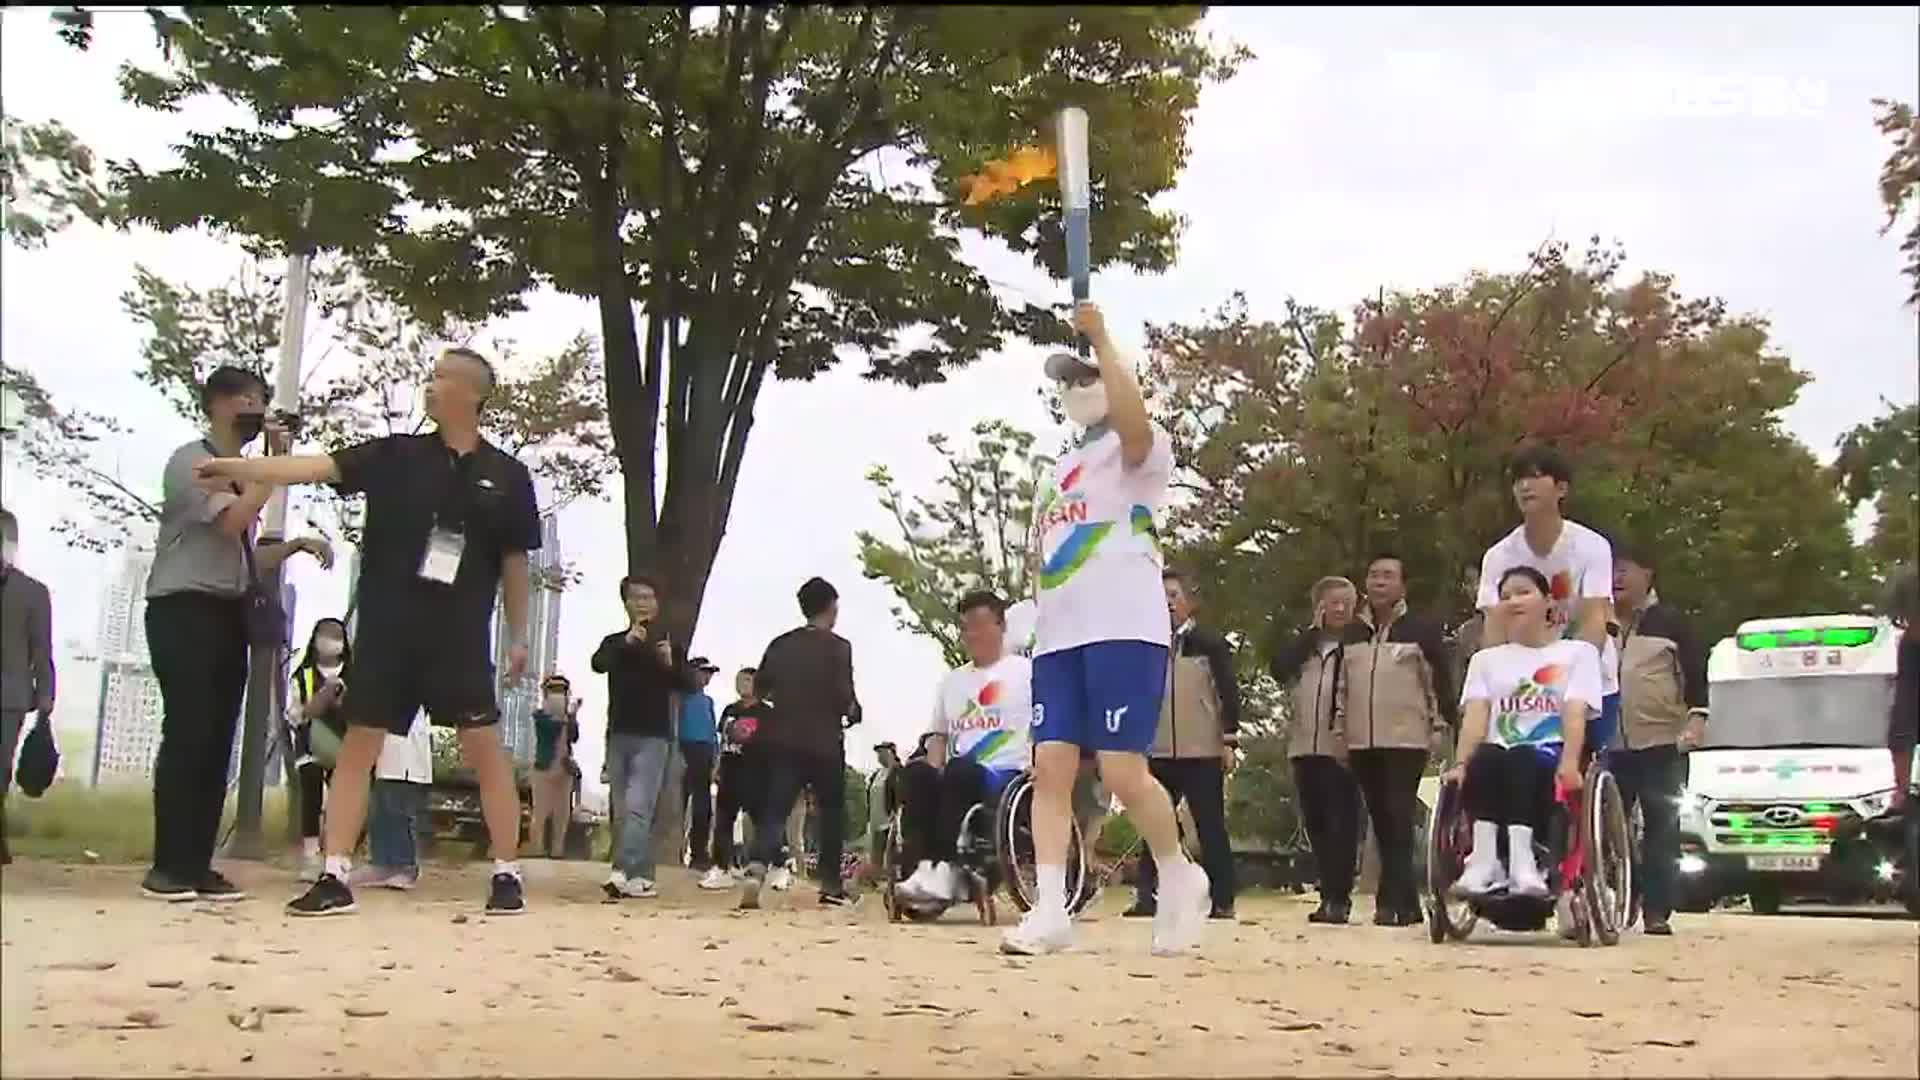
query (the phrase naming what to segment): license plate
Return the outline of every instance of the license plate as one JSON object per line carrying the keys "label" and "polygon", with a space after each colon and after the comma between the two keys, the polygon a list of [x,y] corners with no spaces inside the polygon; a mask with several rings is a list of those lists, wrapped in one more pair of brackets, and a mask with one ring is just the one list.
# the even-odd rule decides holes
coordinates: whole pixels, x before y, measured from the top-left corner
{"label": "license plate", "polygon": [[1748,869],[1755,871],[1786,872],[1817,872],[1822,864],[1820,855],[1802,854],[1789,855],[1749,855],[1746,860]]}

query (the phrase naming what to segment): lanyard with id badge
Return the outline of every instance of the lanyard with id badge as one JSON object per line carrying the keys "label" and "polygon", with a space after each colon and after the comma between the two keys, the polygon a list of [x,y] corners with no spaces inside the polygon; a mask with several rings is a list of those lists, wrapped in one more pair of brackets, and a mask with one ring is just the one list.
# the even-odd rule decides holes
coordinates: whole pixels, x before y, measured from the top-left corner
{"label": "lanyard with id badge", "polygon": [[452,585],[456,579],[464,551],[465,534],[437,523],[429,534],[426,547],[419,569],[419,575],[422,579],[444,585]]}

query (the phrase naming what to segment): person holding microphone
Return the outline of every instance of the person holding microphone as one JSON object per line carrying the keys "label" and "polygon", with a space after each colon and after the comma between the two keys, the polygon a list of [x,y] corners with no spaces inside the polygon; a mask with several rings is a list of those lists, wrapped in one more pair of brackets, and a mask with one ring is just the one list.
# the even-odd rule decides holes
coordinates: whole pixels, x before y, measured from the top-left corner
{"label": "person holding microphone", "polygon": [[650,898],[656,895],[652,838],[654,810],[666,777],[675,730],[674,694],[696,687],[683,646],[674,642],[660,619],[658,583],[644,576],[628,576],[619,585],[628,620],[628,627],[605,637],[591,659],[592,670],[608,677],[609,698],[606,754],[611,792],[619,793],[619,805],[609,809],[623,816],[604,889],[609,900]]}

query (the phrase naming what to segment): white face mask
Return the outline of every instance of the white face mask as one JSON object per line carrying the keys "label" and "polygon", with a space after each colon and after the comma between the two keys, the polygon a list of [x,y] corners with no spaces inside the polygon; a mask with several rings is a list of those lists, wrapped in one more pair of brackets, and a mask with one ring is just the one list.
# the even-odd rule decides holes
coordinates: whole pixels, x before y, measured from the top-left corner
{"label": "white face mask", "polygon": [[16,565],[18,552],[18,542],[14,540],[7,540],[0,543],[0,565],[11,566]]}
{"label": "white face mask", "polygon": [[1097,381],[1088,386],[1065,386],[1060,393],[1061,407],[1068,419],[1082,427],[1091,427],[1106,420],[1109,408],[1107,392],[1104,382]]}
{"label": "white face mask", "polygon": [[316,656],[323,660],[331,662],[340,658],[344,651],[344,642],[337,638],[329,638],[324,637],[315,639],[314,650]]}

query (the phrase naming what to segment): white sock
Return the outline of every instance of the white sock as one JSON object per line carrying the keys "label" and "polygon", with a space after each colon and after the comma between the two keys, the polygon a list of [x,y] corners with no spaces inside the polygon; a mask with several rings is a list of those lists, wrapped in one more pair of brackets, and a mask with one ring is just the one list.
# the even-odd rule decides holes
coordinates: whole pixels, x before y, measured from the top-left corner
{"label": "white sock", "polygon": [[517,879],[521,877],[521,870],[517,860],[508,860],[494,859],[494,874],[509,874]]}
{"label": "white sock", "polygon": [[302,838],[303,855],[309,858],[318,857],[321,852],[321,842],[319,837]]}
{"label": "white sock", "polygon": [[1036,867],[1038,892],[1036,909],[1065,912],[1066,908],[1065,864],[1045,864]]}
{"label": "white sock", "polygon": [[328,855],[325,860],[324,873],[335,877],[344,882],[350,874],[351,868],[351,861],[347,856],[337,855]]}
{"label": "white sock", "polygon": [[1190,862],[1183,851],[1176,846],[1175,854],[1168,856],[1154,855],[1159,880],[1165,881],[1170,879],[1169,875],[1174,875],[1185,873],[1185,868]]}
{"label": "white sock", "polygon": [[1508,825],[1509,849],[1509,866],[1517,874],[1523,866],[1538,876],[1532,844],[1534,830],[1530,825]]}
{"label": "white sock", "polygon": [[1475,820],[1472,825],[1472,849],[1469,856],[1469,862],[1484,863],[1498,860],[1498,826],[1496,822]]}

